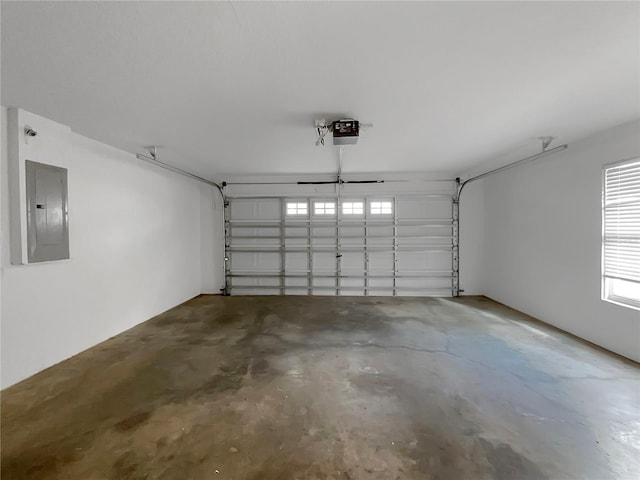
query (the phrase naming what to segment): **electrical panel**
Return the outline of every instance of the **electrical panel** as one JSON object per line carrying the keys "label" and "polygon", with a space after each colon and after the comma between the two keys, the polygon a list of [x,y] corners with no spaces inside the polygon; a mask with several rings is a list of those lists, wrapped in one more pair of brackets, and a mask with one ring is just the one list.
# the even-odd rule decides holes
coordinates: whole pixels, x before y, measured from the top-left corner
{"label": "electrical panel", "polygon": [[27,211],[27,229],[28,259],[29,263],[65,259],[69,259],[68,209],[67,169],[26,160],[25,165],[26,177]]}

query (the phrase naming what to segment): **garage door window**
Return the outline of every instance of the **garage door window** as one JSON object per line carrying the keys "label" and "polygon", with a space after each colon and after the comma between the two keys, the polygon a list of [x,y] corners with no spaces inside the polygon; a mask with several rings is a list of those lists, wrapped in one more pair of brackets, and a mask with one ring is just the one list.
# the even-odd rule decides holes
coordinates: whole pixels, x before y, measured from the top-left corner
{"label": "garage door window", "polygon": [[393,213],[392,206],[392,201],[372,201],[370,204],[370,213],[373,215],[388,215]]}
{"label": "garage door window", "polygon": [[286,206],[287,214],[292,216],[299,215],[307,215],[307,202],[287,202]]}
{"label": "garage door window", "polygon": [[335,202],[314,202],[314,215],[335,215]]}
{"label": "garage door window", "polygon": [[605,168],[604,173],[603,204],[603,266],[602,271],[603,299],[634,308],[640,309],[640,158]]}
{"label": "garage door window", "polygon": [[345,215],[362,215],[364,212],[364,202],[343,202],[342,207],[342,213]]}

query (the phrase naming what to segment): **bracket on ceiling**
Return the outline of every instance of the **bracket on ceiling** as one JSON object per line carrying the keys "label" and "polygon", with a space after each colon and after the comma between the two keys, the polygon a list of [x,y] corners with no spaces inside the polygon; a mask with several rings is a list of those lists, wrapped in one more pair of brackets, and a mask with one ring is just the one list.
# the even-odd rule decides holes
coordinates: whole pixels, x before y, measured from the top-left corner
{"label": "bracket on ceiling", "polygon": [[149,152],[150,157],[154,159],[155,160],[157,160],[157,147],[155,146],[145,146],[147,147],[143,147]]}
{"label": "bracket on ceiling", "polygon": [[545,152],[551,143],[556,137],[550,136],[542,136],[537,138],[542,142],[542,152]]}

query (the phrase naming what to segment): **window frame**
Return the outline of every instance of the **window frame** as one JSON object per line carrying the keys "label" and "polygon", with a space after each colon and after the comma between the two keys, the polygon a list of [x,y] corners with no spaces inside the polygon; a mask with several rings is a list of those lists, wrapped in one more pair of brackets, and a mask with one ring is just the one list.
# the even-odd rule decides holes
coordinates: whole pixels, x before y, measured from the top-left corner
{"label": "window frame", "polygon": [[[366,203],[365,199],[353,198],[355,199],[350,199],[342,200],[339,207],[341,216],[349,218],[364,218],[366,211]],[[345,204],[360,204],[363,211],[356,213],[351,213],[345,212]],[[351,209],[353,212],[353,205]]]}
{"label": "window frame", "polygon": [[[287,199],[284,203],[284,213],[286,217],[295,218],[308,218],[309,216],[310,210],[309,206],[310,204],[308,200],[296,199]],[[295,212],[290,212],[290,205],[295,204]],[[300,210],[302,205],[304,205],[305,211],[303,214]]]}
{"label": "window frame", "polygon": [[604,165],[602,166],[601,191],[602,198],[601,203],[601,295],[601,300],[635,310],[640,310],[640,297],[630,297],[616,294],[615,289],[616,285],[620,288],[620,284],[631,283],[637,283],[631,280],[627,280],[620,278],[613,278],[607,275],[606,266],[606,236],[607,232],[606,225],[607,203],[606,205],[607,187],[607,172],[612,169],[629,164],[636,164],[640,165],[640,157],[635,157]]}
{"label": "window frame", "polygon": [[[337,204],[336,200],[332,199],[327,200],[323,199],[319,199],[317,200],[312,200],[313,209],[312,210],[312,216],[327,218],[325,217],[335,217],[337,213]],[[327,211],[327,206],[329,203],[332,207],[333,212],[329,213]],[[322,212],[317,212],[317,205],[322,203]]]}
{"label": "window frame", "polygon": [[[394,212],[394,203],[392,199],[386,198],[375,198],[368,201],[368,205],[367,212],[369,216],[376,218],[382,218],[389,217],[393,216]],[[380,212],[373,212],[374,204],[380,203]],[[383,212],[383,204],[389,204],[390,212]]]}

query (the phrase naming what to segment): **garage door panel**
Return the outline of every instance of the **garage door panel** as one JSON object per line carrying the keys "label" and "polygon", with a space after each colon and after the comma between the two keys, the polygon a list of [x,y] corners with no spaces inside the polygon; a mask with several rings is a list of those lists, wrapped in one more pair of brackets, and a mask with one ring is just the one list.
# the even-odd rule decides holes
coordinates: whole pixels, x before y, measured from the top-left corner
{"label": "garage door panel", "polygon": [[411,197],[413,198],[397,199],[397,219],[450,219],[452,214],[452,197]]}
{"label": "garage door panel", "polygon": [[348,273],[355,274],[364,274],[365,266],[365,257],[364,252],[343,252],[341,259],[341,271],[346,274]]}
{"label": "garage door panel", "polygon": [[334,260],[335,259],[337,246],[331,240],[325,239],[319,240],[313,240],[311,244],[313,252],[320,253],[329,254],[333,255]]}
{"label": "garage door panel", "polygon": [[240,225],[236,227],[231,227],[229,231],[230,236],[235,240],[254,237],[280,237],[281,233],[280,227],[267,227],[259,228],[247,226],[241,227]]}
{"label": "garage door panel", "polygon": [[309,295],[309,291],[307,287],[305,286],[306,287],[286,288],[284,290],[284,295],[288,295],[289,296],[294,295],[303,296],[307,296]]}
{"label": "garage door panel", "polygon": [[396,287],[400,289],[421,289],[425,290],[436,289],[451,289],[451,278],[405,278],[401,277],[396,280]]}
{"label": "garage door panel", "polygon": [[340,278],[339,284],[340,286],[340,295],[356,296],[360,296],[365,295],[365,282],[364,278]]}
{"label": "garage door panel", "polygon": [[386,278],[378,278],[369,276],[368,281],[368,286],[370,291],[375,289],[378,290],[382,289],[387,290],[392,290],[394,286],[394,281],[392,277]]}
{"label": "garage door panel", "polygon": [[360,225],[346,226],[339,228],[340,244],[345,246],[350,245],[364,245],[363,239],[365,234],[364,224]]}
{"label": "garage door panel", "polygon": [[368,291],[368,295],[371,296],[393,296],[397,294],[398,293],[394,293],[394,290],[392,290],[385,288],[378,289],[370,288]]}
{"label": "garage door panel", "polygon": [[385,271],[391,274],[393,273],[394,263],[394,254],[391,252],[369,252],[368,258],[369,258],[369,272]]}
{"label": "garage door panel", "polygon": [[230,257],[233,269],[248,271],[257,271],[255,272],[281,270],[281,255],[278,253],[273,253],[237,252],[233,252]]}
{"label": "garage door panel", "polygon": [[312,256],[313,260],[313,267],[314,273],[325,274],[335,274],[337,271],[337,264],[336,259],[335,252],[314,252]]}
{"label": "garage door panel", "polygon": [[262,287],[269,287],[280,288],[280,282],[279,278],[259,278],[239,277],[234,282],[234,287],[253,287],[257,286]]}
{"label": "garage door panel", "polygon": [[376,224],[372,224],[371,222],[367,222],[367,226],[368,234],[373,237],[376,236],[389,237],[393,235],[394,231],[393,221],[388,221],[389,225],[383,226]]}
{"label": "garage door panel", "polygon": [[450,270],[451,268],[452,255],[448,252],[416,252],[410,251],[408,252],[398,252],[397,257],[397,268],[399,272],[410,272],[418,270],[423,271],[428,269],[439,270]]}
{"label": "garage door panel", "polygon": [[452,244],[452,236],[428,235],[423,236],[419,235],[415,236],[398,237],[397,244],[399,248],[406,247],[414,247],[425,246],[432,247],[439,246],[447,248],[450,248]]}
{"label": "garage door panel", "polygon": [[252,252],[234,252],[229,254],[230,262],[233,269],[243,272],[249,272],[256,271],[258,267],[257,262],[257,254]]}
{"label": "garage door panel", "polygon": [[316,288],[312,289],[312,295],[323,296],[335,296],[336,294],[336,290],[335,286],[332,288]]}
{"label": "garage door panel", "polygon": [[[307,228],[303,228],[285,227],[284,230],[286,239],[287,238],[308,238],[308,233]],[[278,233],[279,235],[280,231],[278,228]]]}
{"label": "garage door panel", "polygon": [[246,295],[276,295],[280,293],[280,288],[279,279],[275,278],[234,278],[233,291],[239,294]]}
{"label": "garage door panel", "polygon": [[308,278],[304,277],[290,277],[284,279],[284,286],[287,287],[294,287],[298,287],[306,289],[308,289]]}
{"label": "garage door panel", "polygon": [[323,287],[325,288],[330,287],[334,289],[335,291],[337,285],[336,280],[335,278],[325,277],[313,277],[312,282],[312,286],[314,289]]}
{"label": "garage door panel", "polygon": [[399,238],[407,237],[426,236],[451,236],[453,231],[452,227],[449,223],[426,225],[429,221],[425,220],[419,225],[411,225],[407,226],[399,225],[397,229],[397,234]]}
{"label": "garage door panel", "polygon": [[[299,237],[291,238],[289,237],[285,238],[285,243],[284,243],[286,247],[292,247],[297,250],[306,249],[309,243],[308,239],[305,235],[305,237]],[[279,241],[279,245],[280,243],[282,241]]]}
{"label": "garage door panel", "polygon": [[238,287],[234,287],[235,294],[244,295],[281,295],[281,288],[252,288]]}
{"label": "garage door panel", "polygon": [[285,272],[291,274],[306,274],[308,270],[308,254],[304,252],[297,252],[293,253],[285,253]]}
{"label": "garage door panel", "polygon": [[324,237],[335,238],[336,233],[336,229],[335,224],[331,226],[319,227],[311,227],[311,232],[312,238],[320,238]]}
{"label": "garage door panel", "polygon": [[280,199],[234,199],[230,207],[230,220],[256,220],[260,221],[265,220],[280,220],[281,216],[281,203]]}
{"label": "garage door panel", "polygon": [[392,248],[394,244],[394,226],[387,226],[383,227],[377,226],[368,226],[367,231],[367,245],[372,246],[381,247],[385,246]]}
{"label": "garage door panel", "polygon": [[244,236],[239,238],[234,238],[233,242],[230,246],[233,248],[256,247],[252,249],[254,250],[258,247],[263,246],[268,249],[274,249],[279,247],[282,241],[278,238],[274,238],[265,236],[260,236],[259,234],[254,237],[250,238],[245,238]]}

